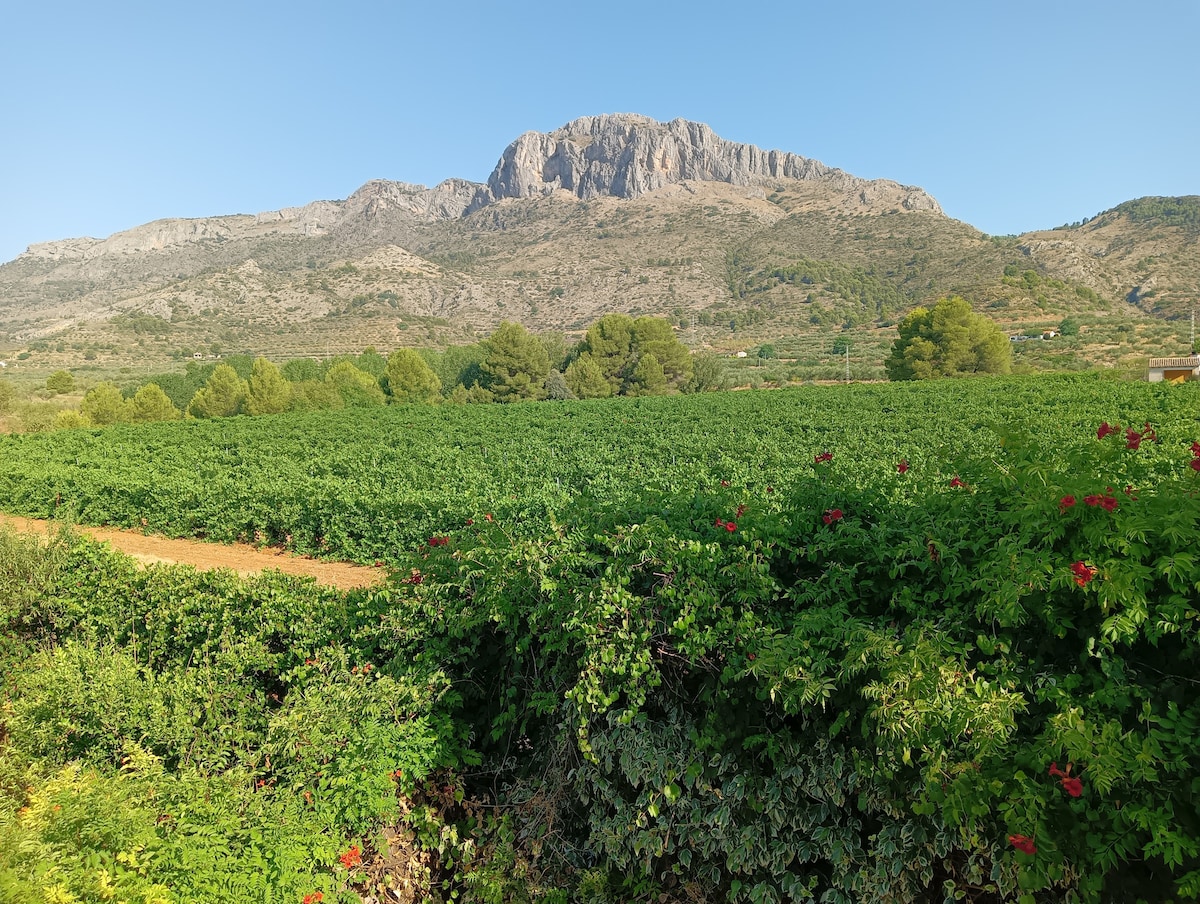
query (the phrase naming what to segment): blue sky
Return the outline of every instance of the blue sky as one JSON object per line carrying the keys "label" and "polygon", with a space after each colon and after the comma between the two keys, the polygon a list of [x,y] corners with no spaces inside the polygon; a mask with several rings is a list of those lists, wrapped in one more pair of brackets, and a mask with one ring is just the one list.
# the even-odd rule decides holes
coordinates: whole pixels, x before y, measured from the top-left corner
{"label": "blue sky", "polygon": [[30,243],[83,235],[102,236],[162,217],[251,213],[346,195],[372,177],[431,184],[452,176],[484,181],[507,144],[527,129],[547,131],[581,115],[624,111],[705,122],[726,139],[794,152],[862,176],[919,185],[937,197],[948,214],[995,235],[1057,226],[1143,195],[1200,194],[1200,1],[977,0],[714,3],[670,0],[576,4],[542,2],[225,0],[196,3],[12,0],[0,26],[0,262],[16,256]]}

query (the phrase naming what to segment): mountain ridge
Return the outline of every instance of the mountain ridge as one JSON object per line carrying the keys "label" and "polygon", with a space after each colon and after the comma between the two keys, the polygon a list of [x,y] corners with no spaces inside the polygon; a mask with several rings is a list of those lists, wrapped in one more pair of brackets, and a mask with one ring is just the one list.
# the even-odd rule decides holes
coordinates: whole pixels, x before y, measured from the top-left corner
{"label": "mountain ridge", "polygon": [[190,356],[193,351],[245,351],[279,358],[365,348],[469,343],[507,318],[535,330],[577,333],[603,313],[655,314],[687,327],[691,344],[723,347],[757,337],[813,336],[867,329],[872,348],[883,347],[894,322],[912,307],[959,293],[1014,334],[1050,328],[1074,313],[1117,320],[1180,317],[1200,281],[1200,198],[1140,199],[1067,227],[996,238],[948,216],[925,190],[884,179],[866,180],[800,155],[726,141],[705,125],[678,119],[663,123],[633,113],[580,117],[549,133],[526,132],[505,147],[486,183],[451,178],[431,187],[380,179],[367,181],[344,200],[321,200],[276,211],[189,219],[163,219],[108,236],[39,243],[0,268],[0,352],[8,356],[34,345],[49,366],[67,364],[85,350],[97,360],[128,360],[131,340],[142,357]]}
{"label": "mountain ridge", "polygon": [[549,133],[527,131],[507,146],[485,184],[454,177],[431,186],[381,179],[370,179],[344,200],[317,200],[301,206],[250,214],[228,214],[194,218],[164,218],[114,233],[106,238],[77,237],[32,244],[18,257],[57,261],[153,251],[190,242],[260,234],[318,236],[353,217],[373,218],[382,209],[393,209],[424,221],[458,219],[503,200],[546,196],[563,189],[586,201],[605,196],[629,200],[684,181],[719,182],[740,186],[763,185],[780,180],[823,181],[847,193],[857,192],[864,206],[892,196],[904,209],[942,212],[939,204],[924,190],[885,179],[865,180],[798,154],[722,140],[707,125],[677,118],[664,124],[637,114],[605,114],[581,117]]}

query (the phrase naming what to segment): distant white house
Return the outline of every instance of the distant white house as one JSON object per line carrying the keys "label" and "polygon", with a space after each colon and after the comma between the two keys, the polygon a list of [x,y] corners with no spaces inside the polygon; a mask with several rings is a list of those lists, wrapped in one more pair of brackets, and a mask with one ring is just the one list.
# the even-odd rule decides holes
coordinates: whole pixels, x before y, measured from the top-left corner
{"label": "distant white house", "polygon": [[1176,383],[1194,380],[1200,380],[1200,355],[1191,356],[1150,358],[1148,377],[1149,382],[1167,382]]}

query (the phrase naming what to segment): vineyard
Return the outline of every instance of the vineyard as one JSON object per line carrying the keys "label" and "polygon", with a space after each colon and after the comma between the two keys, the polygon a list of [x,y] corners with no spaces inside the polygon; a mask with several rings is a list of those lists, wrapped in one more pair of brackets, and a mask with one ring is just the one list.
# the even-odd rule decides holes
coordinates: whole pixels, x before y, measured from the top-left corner
{"label": "vineyard", "polygon": [[254,578],[135,563],[67,531],[49,543],[1,533],[0,902],[413,901],[679,902],[1178,901],[1200,898],[1200,553],[1200,397],[1195,388],[1069,377],[954,381],[501,406],[402,406],[0,437],[0,511],[286,548],[390,567],[386,588],[343,593],[277,574]]}

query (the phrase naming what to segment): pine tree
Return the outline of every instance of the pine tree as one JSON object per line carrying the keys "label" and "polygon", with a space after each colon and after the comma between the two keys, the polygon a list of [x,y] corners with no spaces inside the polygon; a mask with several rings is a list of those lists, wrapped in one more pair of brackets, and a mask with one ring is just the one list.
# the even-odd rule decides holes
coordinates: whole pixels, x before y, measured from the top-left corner
{"label": "pine tree", "polygon": [[248,395],[245,406],[247,414],[259,415],[280,413],[289,410],[291,398],[291,387],[278,367],[266,359],[261,357],[255,359],[248,383]]}
{"label": "pine tree", "polygon": [[485,343],[485,357],[480,366],[484,376],[483,388],[489,391],[499,403],[530,399],[543,399],[546,395],[545,384],[550,368],[548,355],[539,340],[518,324],[503,321]]}
{"label": "pine tree", "polygon": [[386,372],[389,390],[394,402],[432,402],[440,399],[441,380],[421,355],[416,350],[404,348],[393,352],[387,360]]}
{"label": "pine tree", "polygon": [[138,389],[130,402],[131,420],[136,423],[143,423],[178,419],[182,413],[177,409],[163,390],[155,383],[147,383]]}
{"label": "pine tree", "polygon": [[123,397],[118,387],[110,382],[102,382],[86,392],[79,411],[89,424],[96,426],[102,426],[131,421],[131,413],[129,404]]}
{"label": "pine tree", "polygon": [[188,406],[188,413],[197,418],[208,418],[232,416],[240,413],[248,394],[248,386],[246,381],[240,378],[231,366],[223,363],[216,366],[204,387],[197,391]]}

